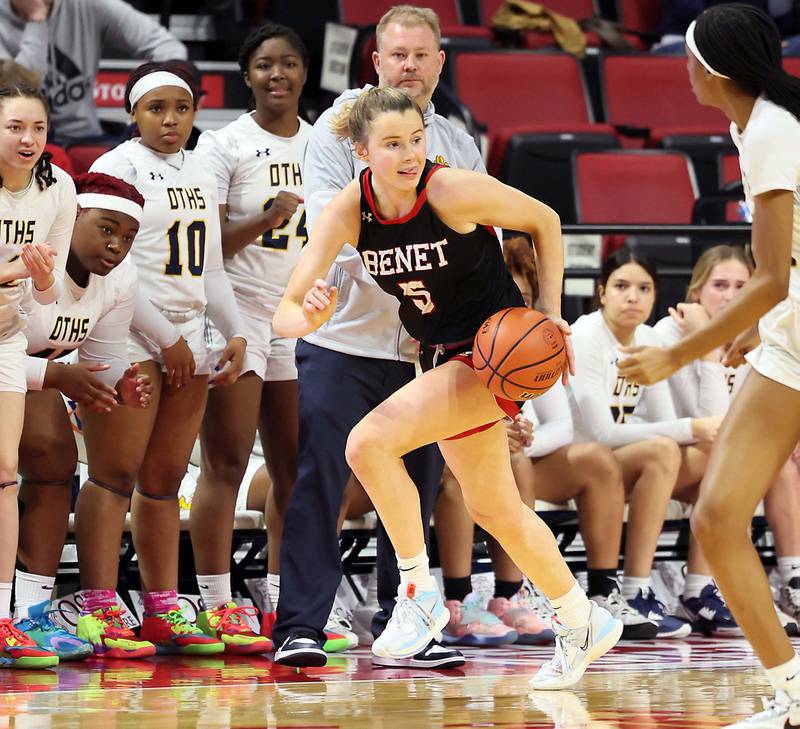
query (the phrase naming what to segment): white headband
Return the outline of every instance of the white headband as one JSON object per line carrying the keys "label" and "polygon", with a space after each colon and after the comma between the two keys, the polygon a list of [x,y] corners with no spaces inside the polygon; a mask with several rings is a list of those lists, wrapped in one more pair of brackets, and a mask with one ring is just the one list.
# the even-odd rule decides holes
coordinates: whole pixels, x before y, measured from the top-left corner
{"label": "white headband", "polygon": [[77,196],[77,202],[83,208],[95,208],[115,211],[123,213],[135,219],[137,223],[141,223],[143,212],[143,208],[137,203],[131,200],[114,195],[98,193],[82,193]]}
{"label": "white headband", "polygon": [[173,73],[165,71],[156,71],[139,79],[133,86],[129,95],[129,101],[131,108],[147,93],[159,87],[166,86],[175,86],[185,89],[193,97],[192,91],[189,85],[181,78]]}
{"label": "white headband", "polygon": [[691,52],[696,58],[706,69],[709,73],[720,78],[726,79],[730,79],[730,77],[717,71],[704,59],[697,46],[694,35],[697,20],[694,20],[689,26],[686,33],[685,40],[686,44]]}

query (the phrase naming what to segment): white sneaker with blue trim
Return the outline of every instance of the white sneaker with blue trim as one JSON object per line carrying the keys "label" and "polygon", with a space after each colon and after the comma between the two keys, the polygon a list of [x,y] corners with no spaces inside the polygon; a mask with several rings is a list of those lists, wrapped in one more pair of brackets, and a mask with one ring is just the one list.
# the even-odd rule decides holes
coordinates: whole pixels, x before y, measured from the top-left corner
{"label": "white sneaker with blue trim", "polygon": [[372,652],[377,656],[385,658],[407,658],[415,655],[427,647],[432,640],[441,641],[443,628],[447,625],[450,615],[438,590],[420,591],[413,582],[400,586],[398,598],[391,617],[384,631],[373,643]]}
{"label": "white sneaker with blue trim", "polygon": [[590,601],[591,605],[590,619],[587,625],[579,628],[569,629],[554,618],[552,623],[556,636],[555,653],[551,661],[543,665],[530,682],[531,688],[539,690],[559,690],[569,688],[578,682],[583,675],[589,664],[598,659],[614,647],[621,636],[623,629],[623,622],[616,618],[607,610]]}

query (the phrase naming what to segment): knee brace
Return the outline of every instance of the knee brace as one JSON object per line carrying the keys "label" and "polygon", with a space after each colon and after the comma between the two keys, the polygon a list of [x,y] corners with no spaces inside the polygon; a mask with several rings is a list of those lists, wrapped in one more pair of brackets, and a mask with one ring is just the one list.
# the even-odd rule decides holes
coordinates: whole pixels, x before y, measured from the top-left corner
{"label": "knee brace", "polygon": [[161,494],[153,494],[145,492],[137,485],[134,487],[138,494],[149,499],[160,501],[177,501],[179,498],[178,494],[163,495]]}
{"label": "knee brace", "polygon": [[127,489],[101,481],[89,475],[87,482],[99,487],[125,499],[129,499],[131,494]]}

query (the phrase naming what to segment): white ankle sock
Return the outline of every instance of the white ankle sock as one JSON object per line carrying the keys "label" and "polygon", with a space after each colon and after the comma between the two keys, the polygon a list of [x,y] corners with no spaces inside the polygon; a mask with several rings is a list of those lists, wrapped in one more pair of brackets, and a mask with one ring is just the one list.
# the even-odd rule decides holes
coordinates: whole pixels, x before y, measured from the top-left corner
{"label": "white ankle sock", "polygon": [[796,653],[790,660],[785,663],[770,669],[765,669],[768,677],[772,685],[776,691],[783,691],[794,701],[800,700],[800,657]]}
{"label": "white ankle sock", "polygon": [[785,557],[777,557],[777,564],[782,586],[787,586],[792,578],[800,577],[800,556],[789,556]]}
{"label": "white ankle sock", "polygon": [[206,609],[211,610],[218,608],[232,601],[231,584],[230,573],[215,575],[197,575],[197,580],[202,600]]}
{"label": "white ankle sock", "polygon": [[27,616],[29,607],[51,599],[55,580],[55,576],[46,576],[29,573],[16,569],[15,574],[15,602],[14,615],[15,619]]}
{"label": "white ankle sock", "polygon": [[277,610],[280,591],[280,574],[267,573],[267,590],[272,612],[273,611]]}
{"label": "white ankle sock", "polygon": [[411,583],[415,585],[422,591],[431,591],[436,589],[436,584],[429,571],[429,562],[426,549],[422,549],[424,550],[414,557],[407,559],[402,559],[398,557],[398,566],[400,574],[401,586]]}
{"label": "white ankle sock", "polygon": [[695,574],[687,573],[683,594],[683,599],[695,598],[699,598],[702,591],[705,587],[713,582],[713,577],[709,575]]}
{"label": "white ankle sock", "polygon": [[11,611],[10,609],[11,601],[12,583],[0,583],[0,619],[11,618]]}
{"label": "white ankle sock", "polygon": [[640,590],[644,592],[651,584],[650,577],[634,577],[624,574],[622,581],[622,587],[621,592],[623,597],[627,600],[631,600],[635,598]]}
{"label": "white ankle sock", "polygon": [[573,586],[564,596],[549,600],[560,622],[570,629],[581,628],[589,623],[591,608],[591,603],[576,580]]}

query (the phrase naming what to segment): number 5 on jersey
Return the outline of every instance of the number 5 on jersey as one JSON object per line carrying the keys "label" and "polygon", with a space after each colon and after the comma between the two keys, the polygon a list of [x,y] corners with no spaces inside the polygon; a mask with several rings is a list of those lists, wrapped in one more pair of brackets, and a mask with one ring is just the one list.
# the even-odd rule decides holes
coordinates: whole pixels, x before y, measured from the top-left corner
{"label": "number 5 on jersey", "polygon": [[194,221],[185,227],[185,234],[181,235],[181,221],[175,221],[167,232],[169,247],[169,259],[165,265],[165,275],[181,276],[183,271],[181,238],[185,241],[186,252],[185,259],[191,276],[202,276],[204,266],[206,235],[205,221]]}

